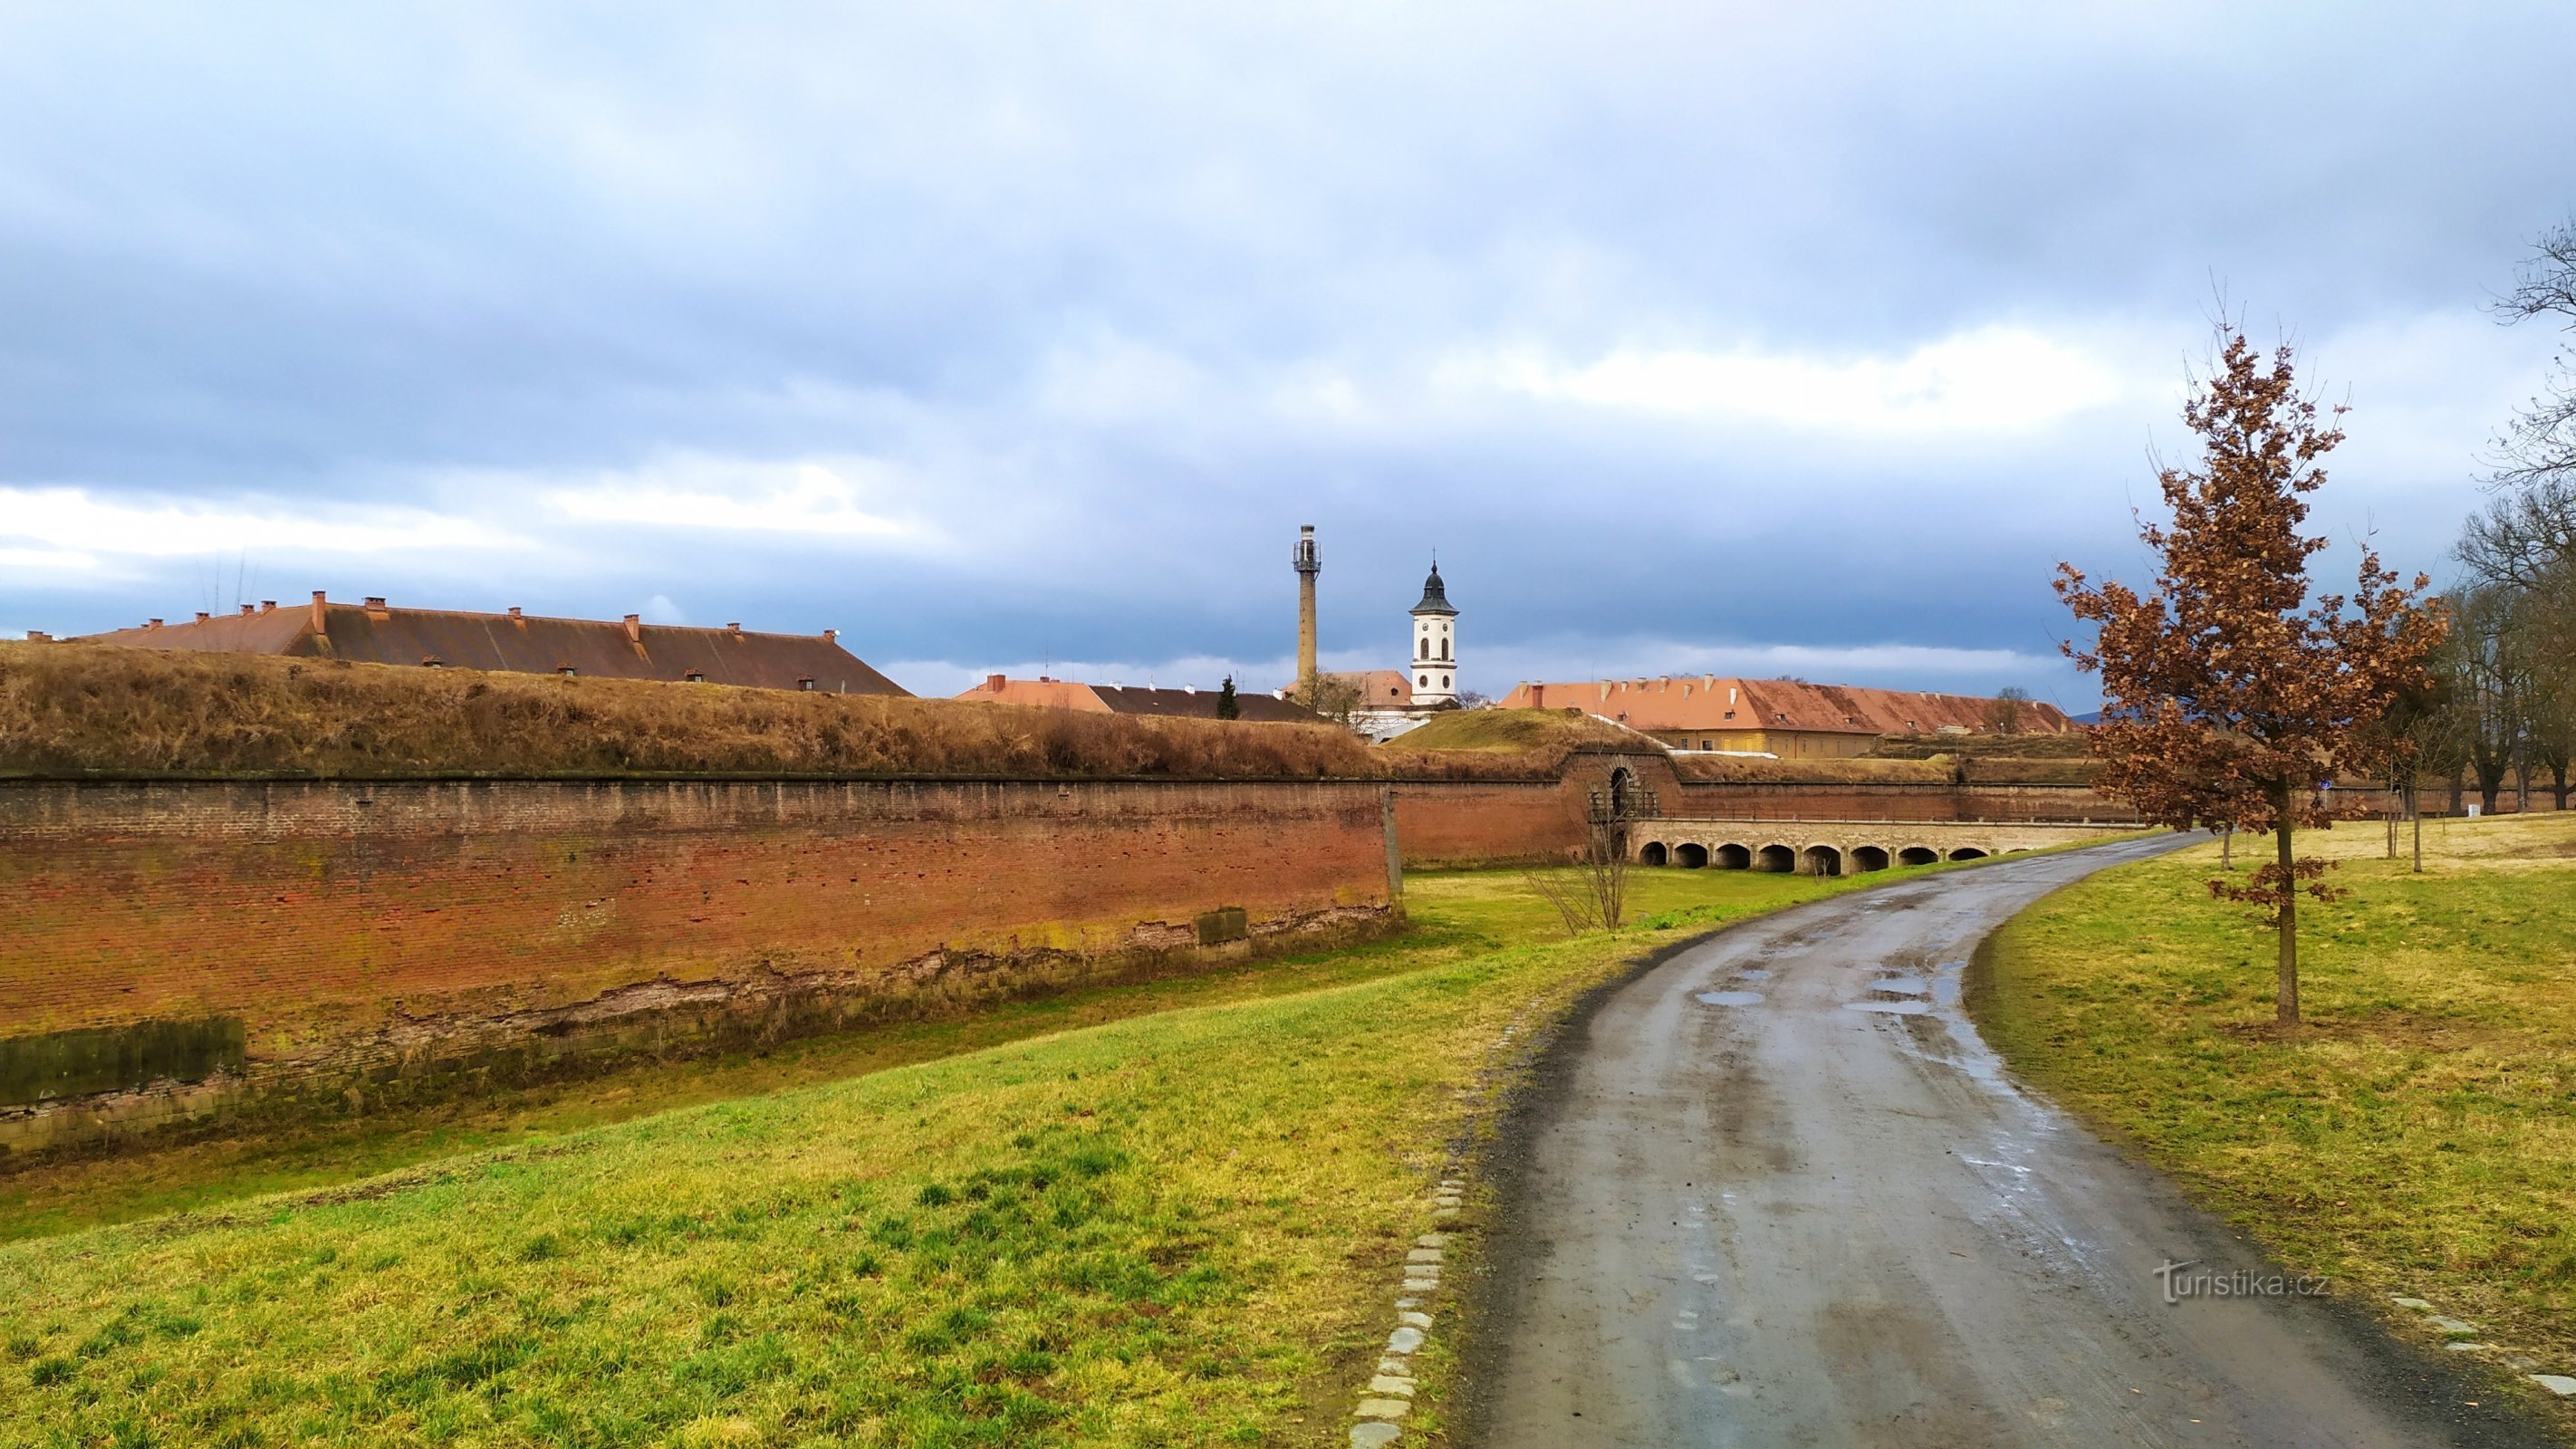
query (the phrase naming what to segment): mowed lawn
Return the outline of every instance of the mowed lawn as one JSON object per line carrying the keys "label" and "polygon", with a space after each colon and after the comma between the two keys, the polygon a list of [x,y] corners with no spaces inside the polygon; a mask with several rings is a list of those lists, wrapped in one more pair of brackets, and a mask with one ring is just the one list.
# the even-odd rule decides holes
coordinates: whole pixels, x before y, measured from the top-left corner
{"label": "mowed lawn", "polygon": [[[2490,1357],[2534,1359],[2540,1372],[2576,1374],[2576,882],[2576,813],[2425,823],[2426,873],[2381,858],[2385,837],[2375,823],[2306,837],[2341,864],[2328,878],[2355,895],[2329,907],[2302,902],[2302,995],[2308,1027],[2287,1037],[2271,1030],[2274,938],[2241,909],[2211,901],[2204,883],[2218,873],[2215,847],[2092,876],[2016,918],[1990,947],[1976,1009],[1988,1036],[2018,1072],[2163,1167],[2252,1232],[2288,1266],[2327,1274],[2339,1290],[2386,1312],[2390,1295],[2418,1296],[2483,1327]],[[2268,841],[2239,840],[2239,873]]]}
{"label": "mowed lawn", "polygon": [[[1165,1012],[815,1086],[689,1108],[417,1164],[389,1175],[0,1246],[0,1444],[1183,1444],[1336,1442],[1390,1320],[1393,1277],[1408,1239],[1430,1227],[1426,1189],[1492,1075],[1503,1025],[1539,1020],[1630,958],[1689,929],[1864,883],[1741,873],[1650,871],[1634,878],[1642,927],[1571,941],[1513,873],[1423,876],[1409,884],[1419,935],[1372,951],[1375,979],[1299,993],[1292,968],[1265,970],[1272,996]],[[1441,1358],[1432,1358],[1423,1427],[1436,1426]]]}

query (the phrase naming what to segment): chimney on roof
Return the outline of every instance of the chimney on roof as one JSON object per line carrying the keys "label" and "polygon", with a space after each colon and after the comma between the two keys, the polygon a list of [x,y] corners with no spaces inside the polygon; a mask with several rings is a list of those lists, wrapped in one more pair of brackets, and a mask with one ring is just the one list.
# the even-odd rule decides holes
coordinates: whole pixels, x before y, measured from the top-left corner
{"label": "chimney on roof", "polygon": [[158,617],[147,619],[145,626],[146,629],[156,629],[162,627],[164,621]]}
{"label": "chimney on roof", "polygon": [[732,634],[738,636],[742,633],[742,624],[738,621],[730,621],[726,626],[727,630]]}
{"label": "chimney on roof", "polygon": [[273,600],[262,600],[259,605],[260,613],[265,614],[274,612],[277,607],[277,602]]}
{"label": "chimney on roof", "polygon": [[364,602],[366,607],[371,610],[384,610],[388,608],[386,598],[382,596],[366,596]]}
{"label": "chimney on roof", "polygon": [[253,616],[257,611],[256,606],[250,603],[243,603],[239,605],[239,613],[244,616]]}
{"label": "chimney on roof", "polygon": [[195,621],[201,623],[206,622],[210,619],[210,615],[208,611],[197,611],[195,614]]}
{"label": "chimney on roof", "polygon": [[623,616],[623,625],[630,642],[640,645],[640,615],[631,613]]}
{"label": "chimney on roof", "polygon": [[50,635],[44,631],[30,629],[26,633],[26,641],[31,642],[52,642]]}
{"label": "chimney on roof", "polygon": [[509,606],[507,613],[508,617],[514,620],[524,620],[522,606]]}
{"label": "chimney on roof", "polygon": [[986,689],[998,692],[1005,686],[1006,680],[1005,675],[998,673],[991,673],[986,676],[984,685]]}
{"label": "chimney on roof", "polygon": [[314,590],[311,597],[311,628],[316,635],[323,634],[326,630],[326,605],[325,590]]}
{"label": "chimney on roof", "polygon": [[838,629],[828,628],[822,631],[822,638],[828,643],[837,643]]}

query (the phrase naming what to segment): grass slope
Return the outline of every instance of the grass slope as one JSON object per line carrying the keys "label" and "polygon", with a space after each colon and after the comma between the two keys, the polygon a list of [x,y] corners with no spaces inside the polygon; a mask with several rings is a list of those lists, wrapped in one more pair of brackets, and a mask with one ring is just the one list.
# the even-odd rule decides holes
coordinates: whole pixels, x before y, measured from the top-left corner
{"label": "grass slope", "polygon": [[2303,906],[2302,995],[2310,1026],[2290,1038],[2272,1031],[2272,937],[2241,910],[2210,901],[2204,882],[2218,873],[2214,846],[2094,876],[2015,918],[1985,954],[1977,1014],[1990,1039],[2019,1072],[2165,1169],[2252,1232],[2286,1264],[2332,1277],[2341,1290],[2381,1307],[2392,1293],[2419,1296],[2484,1326],[2501,1354],[2536,1358],[2547,1372],[2576,1373],[2576,970],[2576,816],[2542,815],[2473,822],[2426,822],[2427,873],[2381,859],[2383,835],[2367,824],[2307,838],[2342,863],[2330,879],[2356,893],[2332,907]]}
{"label": "grass slope", "polygon": [[1516,876],[1422,877],[1410,889],[1425,932],[1356,984],[1142,1017],[854,1078],[531,1140],[342,1186],[0,1247],[0,1296],[11,1308],[0,1350],[0,1443],[957,1444],[1208,1444],[1334,1441],[1386,1325],[1388,1275],[1407,1239],[1428,1227],[1423,1189],[1457,1132],[1504,1023],[1559,1006],[1668,933],[1847,888],[1856,882],[1717,872],[1643,872],[1634,887],[1645,930],[1567,942]]}
{"label": "grass slope", "polygon": [[1490,709],[1444,712],[1380,747],[1382,752],[1396,756],[1409,751],[1459,751],[1497,753],[1564,749],[1583,744],[1605,744],[1624,748],[1653,747],[1645,738],[1575,709]]}

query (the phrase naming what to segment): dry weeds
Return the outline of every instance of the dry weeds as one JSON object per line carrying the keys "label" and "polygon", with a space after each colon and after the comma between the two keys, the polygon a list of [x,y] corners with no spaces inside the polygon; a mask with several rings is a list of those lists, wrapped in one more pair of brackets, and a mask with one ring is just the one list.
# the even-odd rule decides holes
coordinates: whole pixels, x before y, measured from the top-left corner
{"label": "dry weeds", "polygon": [[0,643],[0,774],[43,778],[217,776],[364,777],[688,774],[733,775],[1271,778],[1377,777],[1386,771],[1363,742],[1337,727],[1107,715],[954,701],[808,694],[717,686],[440,670],[56,643]]}

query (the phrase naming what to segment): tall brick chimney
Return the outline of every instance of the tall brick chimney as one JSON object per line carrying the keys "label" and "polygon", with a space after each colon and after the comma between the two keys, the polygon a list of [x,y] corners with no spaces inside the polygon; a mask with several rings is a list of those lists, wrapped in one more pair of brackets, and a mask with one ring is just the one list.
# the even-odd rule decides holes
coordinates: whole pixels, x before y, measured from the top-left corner
{"label": "tall brick chimney", "polygon": [[631,613],[623,616],[623,625],[630,642],[640,646],[641,640],[641,632],[640,615]]}
{"label": "tall brick chimney", "polygon": [[311,628],[313,633],[318,636],[326,633],[326,599],[324,590],[314,590],[311,597]]}
{"label": "tall brick chimney", "polygon": [[1312,701],[1317,673],[1317,581],[1320,570],[1320,557],[1313,524],[1301,526],[1300,535],[1292,555],[1292,566],[1299,578],[1298,664],[1298,689],[1305,698]]}

